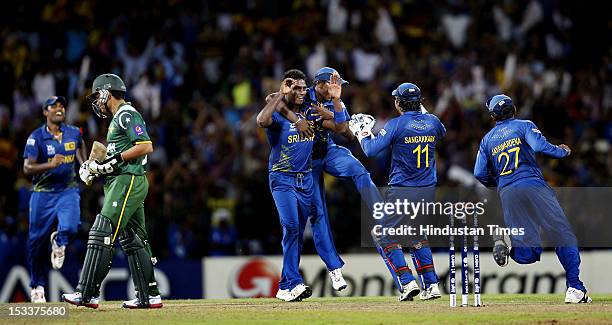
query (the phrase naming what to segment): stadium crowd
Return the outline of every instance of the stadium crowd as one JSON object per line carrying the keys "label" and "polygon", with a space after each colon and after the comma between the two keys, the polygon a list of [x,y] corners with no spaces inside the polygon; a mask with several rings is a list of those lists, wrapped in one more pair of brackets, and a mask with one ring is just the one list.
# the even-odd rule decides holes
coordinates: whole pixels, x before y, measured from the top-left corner
{"label": "stadium crowd", "polygon": [[[145,206],[154,250],[160,258],[194,258],[209,255],[279,253],[281,236],[278,218],[268,189],[267,172],[268,146],[264,132],[253,122],[267,93],[277,90],[283,70],[300,67],[310,77],[322,66],[334,66],[350,84],[344,87],[342,97],[350,112],[374,114],[380,127],[395,114],[390,90],[407,80],[421,86],[427,109],[439,116],[449,131],[437,152],[440,185],[464,184],[467,180],[447,172],[452,168],[471,172],[480,139],[492,125],[483,105],[488,96],[502,91],[514,98],[520,117],[532,119],[553,143],[566,143],[575,150],[573,156],[564,160],[542,159],[544,175],[555,186],[612,186],[612,67],[610,42],[583,39],[594,30],[605,39],[612,34],[611,20],[595,9],[585,13],[573,1],[533,0],[511,1],[352,1],[330,0],[262,1],[136,1],[56,0],[48,2],[11,3],[1,15],[4,23],[0,30],[0,205],[0,241],[5,248],[26,239],[30,180],[22,173],[24,143],[29,133],[43,123],[41,108],[45,98],[55,94],[68,97],[68,122],[81,127],[87,144],[104,138],[106,123],[98,120],[84,101],[95,75],[111,71],[125,78],[129,98],[144,115],[156,150],[149,158],[149,194]],[[339,252],[359,250],[360,210],[354,203],[358,195],[351,182],[326,178],[327,200]],[[102,183],[81,187],[83,235],[101,206]],[[336,141],[347,146],[367,165],[377,185],[385,185],[386,159],[366,159],[358,145],[340,137]],[[305,251],[314,252],[311,243]]]}

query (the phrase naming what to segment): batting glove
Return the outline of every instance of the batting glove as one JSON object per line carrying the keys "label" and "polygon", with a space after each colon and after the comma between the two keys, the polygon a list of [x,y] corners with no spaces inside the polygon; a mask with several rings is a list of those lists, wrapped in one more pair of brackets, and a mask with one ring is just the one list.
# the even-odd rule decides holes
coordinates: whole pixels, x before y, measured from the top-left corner
{"label": "batting glove", "polygon": [[90,186],[95,178],[97,176],[90,172],[89,167],[90,161],[86,161],[80,166],[79,171],[79,176],[82,181],[88,186]]}
{"label": "batting glove", "polygon": [[360,143],[364,138],[368,137],[372,137],[373,135],[371,131],[376,122],[375,118],[370,115],[359,113],[361,114],[356,114],[352,116],[349,122],[349,129],[358,139]]}
{"label": "batting glove", "polygon": [[105,89],[100,89],[102,90],[98,90],[98,96],[96,102],[96,103],[99,107],[103,107],[108,101],[110,98],[110,93],[109,91]]}
{"label": "batting glove", "polygon": [[120,153],[118,153],[100,162],[96,160],[89,163],[89,170],[92,174],[97,175],[103,175],[113,173],[117,167],[123,160]]}

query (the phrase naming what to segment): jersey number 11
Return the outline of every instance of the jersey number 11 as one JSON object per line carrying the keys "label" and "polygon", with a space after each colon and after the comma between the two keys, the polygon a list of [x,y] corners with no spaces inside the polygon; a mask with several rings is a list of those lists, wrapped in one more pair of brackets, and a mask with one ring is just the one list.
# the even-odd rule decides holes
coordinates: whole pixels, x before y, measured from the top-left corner
{"label": "jersey number 11", "polygon": [[429,166],[428,144],[422,147],[420,144],[411,152],[417,155],[417,168],[421,168],[421,160],[422,152],[425,156],[425,167],[428,168]]}

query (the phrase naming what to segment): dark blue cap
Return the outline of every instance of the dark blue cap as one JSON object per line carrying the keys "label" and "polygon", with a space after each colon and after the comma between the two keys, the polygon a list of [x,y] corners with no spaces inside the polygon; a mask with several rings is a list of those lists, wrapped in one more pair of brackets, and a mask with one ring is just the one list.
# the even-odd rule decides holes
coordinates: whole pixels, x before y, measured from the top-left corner
{"label": "dark blue cap", "polygon": [[53,105],[57,102],[60,102],[65,108],[67,104],[66,98],[62,96],[54,96],[56,95],[49,97],[45,102],[43,106],[43,109],[45,109],[49,106]]}
{"label": "dark blue cap", "polygon": [[[330,80],[333,73],[337,73],[338,72],[334,69],[329,67],[324,67],[320,69],[319,69],[315,75],[314,80],[317,81],[328,81]],[[342,85],[350,83],[340,77],[340,82]]]}
{"label": "dark blue cap", "polygon": [[421,97],[421,92],[419,88],[415,84],[409,83],[401,83],[403,84],[399,85],[397,89],[393,90],[392,95],[393,96],[410,101],[420,101]]}
{"label": "dark blue cap", "polygon": [[490,113],[496,115],[501,115],[505,114],[507,110],[504,110],[504,108],[513,108],[514,105],[512,99],[508,96],[504,94],[499,94],[492,97],[486,102],[486,106],[489,112]]}

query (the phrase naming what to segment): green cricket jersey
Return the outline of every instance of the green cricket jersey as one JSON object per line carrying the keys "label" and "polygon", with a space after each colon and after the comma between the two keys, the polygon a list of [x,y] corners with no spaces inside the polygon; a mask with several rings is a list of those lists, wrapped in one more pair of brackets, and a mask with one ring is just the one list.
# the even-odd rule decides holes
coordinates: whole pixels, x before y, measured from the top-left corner
{"label": "green cricket jersey", "polygon": [[[146,125],[140,113],[128,103],[120,106],[117,112],[113,117],[108,129],[107,138],[107,156],[111,156],[116,153],[125,151],[137,144],[152,143],[146,129]],[[147,155],[122,163],[118,167],[116,171],[108,176],[114,176],[122,174],[142,175],[146,172]]]}

